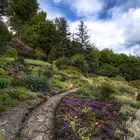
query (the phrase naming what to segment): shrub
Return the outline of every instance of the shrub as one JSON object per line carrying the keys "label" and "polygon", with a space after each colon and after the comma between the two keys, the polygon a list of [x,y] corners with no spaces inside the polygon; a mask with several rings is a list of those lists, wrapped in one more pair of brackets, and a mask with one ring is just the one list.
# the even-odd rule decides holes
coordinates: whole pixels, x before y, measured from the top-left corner
{"label": "shrub", "polygon": [[36,48],[35,51],[35,57],[40,60],[44,60],[48,58],[47,57],[44,51],[45,50],[43,50],[40,48]]}
{"label": "shrub", "polygon": [[64,65],[68,66],[72,65],[72,63],[70,59],[66,57],[62,57],[58,59],[54,62],[54,64],[55,66],[59,68],[60,68]]}
{"label": "shrub", "polygon": [[51,65],[50,66],[46,66],[40,67],[39,71],[39,75],[45,76],[45,77],[49,78],[53,76],[53,69]]}
{"label": "shrub", "polygon": [[9,47],[8,46],[3,56],[4,57],[9,57],[10,58],[11,57],[16,58],[18,55],[18,53],[16,49]]}
{"label": "shrub", "polygon": [[98,97],[100,93],[99,89],[97,89],[99,88],[93,85],[87,84],[84,85],[82,85],[79,91],[79,94],[83,96],[86,96],[90,98]]}
{"label": "shrub", "polygon": [[75,55],[71,57],[72,64],[83,72],[87,72],[88,70],[88,65],[84,56],[85,55]]}
{"label": "shrub", "polygon": [[7,77],[7,75],[3,68],[0,68],[0,77]]}
{"label": "shrub", "polygon": [[13,90],[10,90],[9,93],[11,97],[11,98],[16,99],[21,101],[24,100],[31,99],[35,97],[36,96],[27,91],[27,89],[23,87],[18,87]]}
{"label": "shrub", "polygon": [[9,96],[7,91],[3,90],[1,90],[0,93],[0,112],[4,111],[7,107],[14,107],[16,104],[14,100]]}
{"label": "shrub", "polygon": [[140,80],[137,80],[129,82],[130,85],[136,88],[140,88]]}
{"label": "shrub", "polygon": [[6,67],[6,63],[2,60],[0,58],[0,68],[2,68]]}
{"label": "shrub", "polygon": [[20,57],[15,58],[14,62],[16,63],[25,64],[25,62],[24,58],[19,56]]}
{"label": "shrub", "polygon": [[0,129],[0,140],[4,140],[5,138],[4,139],[5,135],[5,131],[2,129]]}
{"label": "shrub", "polygon": [[109,64],[106,64],[102,66],[97,69],[96,72],[98,75],[106,76],[110,77],[114,77],[118,75],[119,73],[119,69]]}
{"label": "shrub", "polygon": [[20,82],[21,86],[23,86],[31,90],[32,91],[46,91],[50,90],[51,86],[47,78],[43,77],[44,76],[32,75],[28,75],[21,78],[21,84]]}
{"label": "shrub", "polygon": [[10,79],[6,78],[4,78],[0,77],[0,89],[2,89],[8,87],[8,86],[10,83]]}
{"label": "shrub", "polygon": [[67,90],[67,85],[63,82],[59,80],[55,79],[53,79],[52,82],[53,86],[63,90]]}
{"label": "shrub", "polygon": [[114,91],[112,87],[109,83],[106,82],[102,83],[102,84],[100,88],[100,99],[102,100],[103,99],[108,100],[106,99],[110,99],[111,95],[115,92]]}
{"label": "shrub", "polygon": [[78,77],[82,76],[81,71],[77,68],[73,66],[64,66],[62,67],[61,67],[65,72],[73,77]]}

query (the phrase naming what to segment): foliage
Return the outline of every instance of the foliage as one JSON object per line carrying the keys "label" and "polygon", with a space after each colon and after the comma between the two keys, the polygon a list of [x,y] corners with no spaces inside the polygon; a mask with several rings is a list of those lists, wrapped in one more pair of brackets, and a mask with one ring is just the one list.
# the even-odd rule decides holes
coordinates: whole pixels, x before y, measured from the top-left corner
{"label": "foliage", "polygon": [[18,55],[18,53],[16,49],[9,47],[7,47],[5,52],[4,53],[2,57],[4,57],[11,58],[9,57],[16,58]]}
{"label": "foliage", "polygon": [[67,86],[66,83],[63,82],[59,80],[55,79],[53,79],[52,82],[53,86],[63,90],[67,90]]}
{"label": "foliage", "polygon": [[42,76],[34,75],[28,75],[26,76],[25,76],[21,78],[21,82],[20,85],[25,87],[31,90],[32,91],[49,91],[51,87],[50,83],[49,83],[48,79]]}
{"label": "foliage", "polygon": [[0,129],[0,140],[4,140],[5,132],[3,129]]}
{"label": "foliage", "polygon": [[21,37],[23,41],[33,48],[39,48],[43,49],[46,54],[48,55],[51,49],[51,47],[55,46],[56,42],[55,38],[56,34],[56,30],[54,25],[52,21],[48,20],[46,20],[46,13],[42,11],[38,13],[31,18],[31,20],[24,25],[22,31],[22,35]]}
{"label": "foliage", "polygon": [[[2,48],[6,46],[12,35],[9,31],[6,25],[0,20],[0,47],[2,52]],[[1,51],[0,54],[2,53]]]}
{"label": "foliage", "polygon": [[10,94],[11,98],[16,99],[20,101],[27,100],[27,99],[31,99],[35,98],[35,95],[34,95],[28,91],[27,90],[26,88],[22,87],[18,87],[12,90],[10,90],[9,96]]}
{"label": "foliage", "polygon": [[109,65],[111,64],[107,64],[105,65],[104,65],[100,67],[96,70],[96,73],[99,75],[111,77],[114,77],[118,75],[119,73],[119,69],[114,67],[115,66]]}
{"label": "foliage", "polygon": [[63,66],[68,66],[72,65],[72,63],[70,59],[66,57],[62,57],[58,59],[54,62],[54,65],[59,68],[61,68]]}
{"label": "foliage", "polygon": [[6,90],[1,90],[0,93],[0,112],[4,111],[7,107],[14,107],[16,105],[15,101],[11,98]]}
{"label": "foliage", "polygon": [[43,76],[49,79],[49,78],[53,77],[53,72],[54,74],[52,66],[50,65],[47,66],[35,67],[32,69],[32,73],[35,74],[40,75],[38,76]]}
{"label": "foliage", "polygon": [[101,138],[109,139],[113,139],[114,137],[114,129],[111,122],[112,122],[111,118],[113,117],[113,113],[116,109],[116,107],[112,104],[103,103],[95,100],[90,100],[87,98],[81,98],[73,96],[68,97],[64,98],[57,109],[56,116],[56,138],[59,139],[75,140],[98,139],[103,139]]}
{"label": "foliage", "polygon": [[129,84],[136,88],[140,88],[140,80],[136,80],[134,81],[130,81]]}
{"label": "foliage", "polygon": [[124,77],[128,80],[130,81],[131,80],[136,80],[140,79],[140,62],[138,58],[134,57],[130,57],[126,60],[128,61],[120,66],[120,71],[123,77]]}
{"label": "foliage", "polygon": [[18,36],[20,36],[22,27],[25,23],[26,22],[32,18],[36,13],[38,9],[38,5],[37,0],[27,1],[29,0],[11,0],[13,1],[8,1],[8,12],[10,19],[10,24],[12,27],[12,29],[16,31]]}
{"label": "foliage", "polygon": [[114,91],[112,87],[109,83],[106,82],[102,83],[102,84],[100,88],[100,90],[101,98],[100,96],[101,100],[103,100],[110,99],[112,94],[114,93]]}
{"label": "foliage", "polygon": [[74,66],[81,70],[82,71],[86,73],[88,71],[88,67],[85,57],[83,55],[79,54],[80,55],[75,55],[71,57],[71,61],[73,65]]}
{"label": "foliage", "polygon": [[83,21],[80,21],[80,23],[78,27],[78,33],[76,33],[77,38],[77,42],[78,40],[84,49],[85,48],[89,46],[90,45],[89,40],[88,30],[86,25],[85,25]]}
{"label": "foliage", "polygon": [[4,78],[0,77],[0,89],[2,89],[8,87],[8,85],[9,85],[11,80],[8,78]]}
{"label": "foliage", "polygon": [[2,68],[0,68],[0,76],[1,78],[6,77],[7,77],[7,75],[4,69]]}
{"label": "foliage", "polygon": [[92,99],[96,97],[99,97],[100,93],[100,90],[98,89],[99,88],[93,85],[89,85],[91,84],[87,83],[80,86],[79,94],[83,96],[85,96]]}

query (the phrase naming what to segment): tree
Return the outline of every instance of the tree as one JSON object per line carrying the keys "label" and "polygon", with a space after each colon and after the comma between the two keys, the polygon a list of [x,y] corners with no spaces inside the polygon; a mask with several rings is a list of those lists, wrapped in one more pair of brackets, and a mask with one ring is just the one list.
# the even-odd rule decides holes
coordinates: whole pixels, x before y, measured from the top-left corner
{"label": "tree", "polygon": [[12,33],[10,33],[6,25],[1,21],[0,22],[0,48],[5,47],[3,46],[7,46],[6,45],[10,39],[12,35]]}
{"label": "tree", "polygon": [[31,18],[29,22],[28,22],[23,26],[21,39],[30,46],[35,49],[36,47],[37,49],[37,47],[42,49],[45,50],[46,54],[48,55],[53,46],[56,44],[56,36],[57,32],[56,31],[55,26],[52,21],[48,20],[46,20],[46,13],[42,11],[37,14],[36,14]]}
{"label": "tree", "polygon": [[130,56],[129,56],[126,62],[121,65],[120,68],[120,73],[123,74],[121,75],[127,79],[125,80],[139,80],[140,78],[140,59],[136,57]]}
{"label": "tree", "polygon": [[83,48],[86,48],[91,45],[90,44],[89,38],[90,38],[88,34],[88,30],[86,25],[85,25],[83,21],[80,21],[80,24],[78,26],[78,32],[76,34],[78,43],[79,42],[80,42]]}
{"label": "tree", "polygon": [[21,30],[23,25],[28,21],[36,14],[38,9],[38,5],[37,0],[8,0],[8,12],[10,20],[10,24],[13,30],[16,31],[17,35],[20,36]]}
{"label": "tree", "polygon": [[71,34],[69,30],[69,26],[66,20],[64,19],[66,18],[61,17],[60,18],[56,18],[55,20],[55,24],[57,32],[57,40],[58,54],[60,56],[65,56],[66,52],[67,53],[69,45],[69,41],[70,37]]}
{"label": "tree", "polygon": [[6,15],[7,11],[6,12],[7,4],[7,0],[0,0],[0,16]]}

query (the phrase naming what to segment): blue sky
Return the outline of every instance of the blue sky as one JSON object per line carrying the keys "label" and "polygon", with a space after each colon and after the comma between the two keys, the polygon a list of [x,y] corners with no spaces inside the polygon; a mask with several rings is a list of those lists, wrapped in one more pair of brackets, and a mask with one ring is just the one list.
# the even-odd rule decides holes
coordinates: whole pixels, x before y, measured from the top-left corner
{"label": "blue sky", "polygon": [[63,16],[64,17],[68,20],[71,30],[71,32],[76,32],[77,25],[78,25],[80,20],[83,20],[87,26],[89,30],[89,33],[91,38],[91,42],[95,44],[99,49],[108,48],[109,48],[119,53],[134,54],[140,54],[140,0],[38,0],[39,4],[40,4],[40,8],[47,12],[48,18],[50,19],[54,19],[55,17],[59,17]]}

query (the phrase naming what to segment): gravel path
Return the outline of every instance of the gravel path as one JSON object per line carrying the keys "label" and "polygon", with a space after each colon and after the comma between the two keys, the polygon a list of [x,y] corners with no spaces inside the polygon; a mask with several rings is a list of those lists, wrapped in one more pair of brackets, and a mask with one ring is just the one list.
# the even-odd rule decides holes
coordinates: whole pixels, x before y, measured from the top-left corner
{"label": "gravel path", "polygon": [[31,109],[36,107],[37,106],[42,102],[44,101],[41,99],[36,99],[38,100],[34,99],[36,100],[31,100],[23,102],[20,102],[17,107],[9,109],[8,109],[4,112],[1,114],[0,115],[0,129],[4,129],[5,131],[5,140],[12,140],[16,134],[22,126],[22,122],[25,117],[28,116],[29,113]]}
{"label": "gravel path", "polygon": [[77,91],[77,89],[73,89],[73,90],[68,91],[64,93],[59,94],[52,97],[48,98],[48,100],[34,110],[32,112],[28,117],[29,118],[25,121],[24,125],[21,130],[20,133],[19,138],[20,136],[20,140],[53,140],[54,138],[54,125],[53,127],[54,121],[54,113],[56,108],[58,104],[64,96]]}

